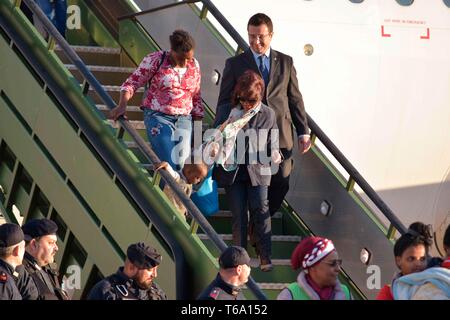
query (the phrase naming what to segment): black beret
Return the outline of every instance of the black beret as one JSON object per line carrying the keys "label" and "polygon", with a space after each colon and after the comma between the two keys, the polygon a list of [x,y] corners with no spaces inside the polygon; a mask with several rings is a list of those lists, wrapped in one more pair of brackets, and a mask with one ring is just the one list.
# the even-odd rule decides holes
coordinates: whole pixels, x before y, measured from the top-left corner
{"label": "black beret", "polygon": [[230,246],[222,252],[221,256],[219,258],[219,262],[220,266],[224,269],[237,267],[237,266],[246,264],[249,265],[250,263],[250,258],[247,252],[243,247],[235,246]]}
{"label": "black beret", "polygon": [[142,269],[148,269],[157,266],[161,263],[161,256],[156,250],[156,249],[145,244],[142,242],[130,245],[127,250],[127,257],[130,262],[134,264],[137,268]]}
{"label": "black beret", "polygon": [[54,221],[44,218],[42,219],[33,219],[24,224],[22,227],[23,232],[25,236],[25,240],[29,241],[36,238],[47,235],[52,235],[57,233],[58,227]]}
{"label": "black beret", "polygon": [[1,225],[0,226],[0,247],[2,248],[6,248],[17,244],[24,240],[24,235],[21,229],[17,224],[9,223],[5,223]]}

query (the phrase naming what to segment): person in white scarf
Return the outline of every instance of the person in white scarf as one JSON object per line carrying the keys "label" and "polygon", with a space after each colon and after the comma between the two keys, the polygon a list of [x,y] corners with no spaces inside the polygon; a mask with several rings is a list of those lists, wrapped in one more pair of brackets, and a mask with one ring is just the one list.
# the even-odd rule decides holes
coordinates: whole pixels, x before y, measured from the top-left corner
{"label": "person in white scarf", "polygon": [[280,161],[278,142],[278,130],[274,110],[261,103],[264,90],[264,83],[261,77],[253,71],[247,70],[238,80],[233,93],[233,107],[228,114],[216,115],[218,129],[207,144],[217,151],[217,164],[213,171],[213,177],[221,187],[225,188],[226,196],[232,212],[232,222],[233,244],[246,248],[248,233],[261,262],[260,267],[262,271],[269,271],[273,269],[271,261],[271,219],[268,204],[268,187],[270,183],[272,174],[278,170],[278,166],[275,160]]}

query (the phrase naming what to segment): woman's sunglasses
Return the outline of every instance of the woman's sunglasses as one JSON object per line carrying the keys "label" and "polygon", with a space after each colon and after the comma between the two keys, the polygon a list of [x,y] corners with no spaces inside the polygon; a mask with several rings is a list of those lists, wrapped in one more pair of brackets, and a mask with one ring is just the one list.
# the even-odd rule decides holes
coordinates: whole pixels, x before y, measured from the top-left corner
{"label": "woman's sunglasses", "polygon": [[249,99],[242,97],[238,97],[238,99],[241,103],[241,104],[243,103],[252,104],[252,105],[257,103],[259,101],[256,99]]}

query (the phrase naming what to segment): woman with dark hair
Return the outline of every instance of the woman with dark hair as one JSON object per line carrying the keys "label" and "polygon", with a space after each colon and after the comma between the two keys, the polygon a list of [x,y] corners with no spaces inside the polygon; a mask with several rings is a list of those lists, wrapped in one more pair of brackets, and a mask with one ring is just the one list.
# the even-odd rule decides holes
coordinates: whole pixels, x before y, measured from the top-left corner
{"label": "woman with dark hair", "polygon": [[[260,267],[262,271],[271,271],[273,268],[271,260],[271,219],[269,211],[267,197],[272,173],[278,169],[278,165],[272,161],[272,154],[278,154],[278,132],[274,111],[262,103],[264,88],[263,78],[249,69],[238,80],[232,94],[232,105],[227,108],[220,108],[215,121],[221,128],[225,141],[220,152],[221,161],[214,167],[213,178],[217,181],[219,186],[224,187],[232,215],[232,222],[233,244],[246,248],[248,233],[255,247],[261,262]],[[249,220],[248,210],[250,214]]]}
{"label": "woman with dark hair", "polygon": [[297,246],[293,252],[291,258],[291,265],[294,270],[300,269],[301,271],[297,277],[297,281],[290,284],[278,294],[277,300],[351,300],[352,298],[349,289],[338,280],[339,273],[342,262],[331,240],[319,237],[310,236],[302,240]]}
{"label": "woman with dark hair", "polygon": [[[432,244],[432,235],[430,227],[420,222],[415,222],[409,226],[409,230],[397,240],[394,246],[394,250],[395,262],[400,271],[394,278],[392,282],[403,276],[422,271],[426,268],[429,249]],[[391,285],[385,285],[378,294],[376,298],[378,300],[395,300],[392,294]]]}
{"label": "woman with dark hair", "polygon": [[194,58],[195,44],[193,38],[185,31],[176,29],[170,37],[171,51],[157,51],[146,56],[137,69],[121,86],[120,100],[117,107],[111,110],[109,117],[115,120],[121,116],[125,115],[127,104],[137,89],[148,83],[148,89],[143,99],[141,107],[144,111],[144,120],[148,137],[153,149],[160,159],[169,163],[171,167],[180,170],[189,155],[192,131],[192,120],[201,120],[204,115],[200,90],[200,83],[201,79],[199,62]]}
{"label": "woman with dark hair", "polygon": [[446,260],[441,262],[441,264],[433,267],[430,267],[423,271],[403,276],[398,279],[394,282],[391,290],[394,300],[450,300],[450,227],[447,227],[444,237],[444,247],[447,256]]}

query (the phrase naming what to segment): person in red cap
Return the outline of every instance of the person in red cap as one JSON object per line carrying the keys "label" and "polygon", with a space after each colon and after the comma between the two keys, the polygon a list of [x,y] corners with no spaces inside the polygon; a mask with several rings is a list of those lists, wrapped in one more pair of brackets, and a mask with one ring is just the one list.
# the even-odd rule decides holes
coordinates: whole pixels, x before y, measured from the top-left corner
{"label": "person in red cap", "polygon": [[331,240],[319,237],[307,237],[300,242],[292,253],[291,260],[291,265],[294,270],[301,269],[296,282],[291,283],[288,287],[282,290],[276,300],[351,300],[352,298],[348,288],[339,282],[338,276],[342,262],[339,258],[338,254]]}

